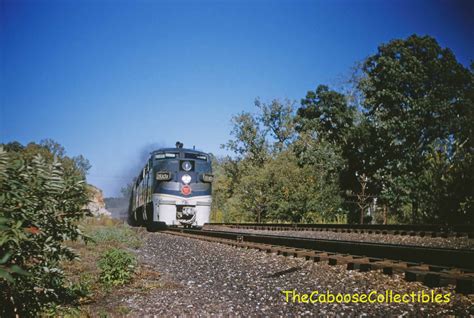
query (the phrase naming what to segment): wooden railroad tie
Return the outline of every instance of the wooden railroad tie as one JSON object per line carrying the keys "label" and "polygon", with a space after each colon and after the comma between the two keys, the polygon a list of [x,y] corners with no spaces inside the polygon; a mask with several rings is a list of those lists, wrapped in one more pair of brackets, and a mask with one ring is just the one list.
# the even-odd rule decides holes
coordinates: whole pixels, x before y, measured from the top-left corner
{"label": "wooden railroad tie", "polygon": [[438,266],[408,262],[361,256],[348,255],[319,251],[295,248],[268,244],[249,242],[244,241],[243,238],[235,240],[219,238],[220,237],[208,237],[200,235],[189,234],[181,232],[171,232],[171,234],[180,236],[225,244],[240,248],[255,249],[288,257],[289,256],[302,258],[316,262],[327,261],[329,265],[347,265],[347,270],[358,270],[361,272],[366,272],[372,270],[382,270],[384,274],[391,275],[396,271],[404,273],[404,277],[406,281],[413,282],[418,281],[431,288],[434,287],[445,286],[448,284],[456,284],[456,293],[467,294],[474,294],[474,273],[460,269],[449,269],[442,266]]}

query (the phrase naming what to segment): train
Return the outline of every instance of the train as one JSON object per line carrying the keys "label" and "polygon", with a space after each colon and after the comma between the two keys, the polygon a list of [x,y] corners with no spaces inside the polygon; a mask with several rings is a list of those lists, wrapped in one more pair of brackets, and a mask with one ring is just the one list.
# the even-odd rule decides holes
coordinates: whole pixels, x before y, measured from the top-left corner
{"label": "train", "polygon": [[211,159],[209,154],[192,149],[186,149],[181,142],[177,142],[175,148],[163,148],[151,152],[149,158],[133,184],[128,212],[128,223],[133,226],[146,226],[147,230],[152,232],[172,226],[191,227],[201,227],[210,220],[212,197],[212,184],[214,177],[212,170]]}

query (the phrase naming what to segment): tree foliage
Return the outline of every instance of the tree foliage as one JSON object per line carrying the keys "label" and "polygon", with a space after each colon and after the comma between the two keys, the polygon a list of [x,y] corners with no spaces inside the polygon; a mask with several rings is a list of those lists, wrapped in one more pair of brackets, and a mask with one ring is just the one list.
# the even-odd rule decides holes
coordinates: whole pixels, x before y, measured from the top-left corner
{"label": "tree foliage", "polygon": [[[458,192],[454,191],[434,189],[426,183],[428,176],[437,176],[442,170],[446,174],[443,179],[452,178],[455,170],[442,168],[447,166],[466,167],[464,171],[456,174],[466,182],[472,179],[472,170],[458,161],[471,161],[473,147],[473,126],[474,120],[472,92],[474,87],[473,74],[457,61],[451,50],[440,47],[436,40],[430,37],[412,36],[405,40],[395,40],[380,46],[377,53],[367,59],[363,66],[364,77],[359,86],[365,97],[364,105],[366,118],[373,128],[370,138],[377,141],[378,150],[373,155],[378,166],[374,178],[395,211],[407,210],[406,204],[410,204],[412,222],[448,220],[460,222],[467,217],[472,221],[472,215],[467,215],[466,204],[472,200],[472,190]],[[425,198],[435,195],[439,199],[444,196],[449,205],[435,206],[428,204]],[[432,160],[438,160],[438,164],[434,165]],[[443,158],[443,163],[439,162]]]}
{"label": "tree foliage", "polygon": [[387,218],[400,222],[457,223],[474,223],[474,166],[474,62],[470,71],[457,61],[452,51],[441,47],[433,37],[412,35],[406,39],[399,39],[380,45],[377,52],[358,65],[350,79],[350,88],[346,94],[321,85],[306,94],[296,112],[292,101],[266,103],[256,100],[257,114],[243,113],[233,117],[232,138],[225,147],[236,155],[216,160],[216,180],[214,191],[218,210],[227,212],[223,218],[227,221],[286,221],[293,222],[337,219],[344,213],[350,222],[358,222],[370,208],[373,214],[382,209],[384,213],[383,222],[387,222]]}
{"label": "tree foliage", "polygon": [[54,155],[47,147],[31,144],[26,147],[18,147],[17,143],[7,145],[8,152],[0,148],[0,257],[1,261],[0,270],[0,316],[37,316],[46,305],[72,300],[75,294],[68,288],[59,264],[61,259],[75,259],[75,254],[62,243],[66,240],[75,240],[82,236],[75,223],[89,212],[83,208],[88,202],[85,180],[80,168],[75,166],[73,160],[64,156],[64,152],[60,147]]}
{"label": "tree foliage", "polygon": [[354,122],[354,114],[355,110],[351,107],[349,107],[345,95],[330,89],[325,85],[319,85],[315,91],[309,91],[306,96],[301,102],[301,106],[298,110],[297,126],[299,131],[312,131],[317,132],[317,138],[321,138],[338,143],[344,143],[349,131],[352,127]]}
{"label": "tree foliage", "polygon": [[274,142],[271,148],[276,153],[280,152],[287,148],[295,138],[294,106],[294,102],[289,100],[282,102],[275,99],[270,104],[264,103],[258,99],[255,101],[255,105],[260,111],[258,118],[265,130],[265,134],[269,133]]}
{"label": "tree foliage", "polygon": [[[337,180],[337,171],[342,163],[339,149],[324,140],[311,138],[308,134],[296,135],[295,126],[294,103],[289,101],[282,102],[275,100],[268,104],[256,101],[255,105],[259,113],[255,115],[248,113],[234,117],[233,139],[227,143],[227,149],[234,151],[236,158],[227,157],[215,162],[215,172],[217,176],[214,186],[214,210],[225,211],[224,221],[253,221],[257,222],[273,221],[297,222],[322,220],[333,221],[341,212],[341,198]],[[253,144],[248,139],[259,141]],[[259,156],[254,154],[265,154]]]}
{"label": "tree foliage", "polygon": [[223,147],[233,152],[241,159],[245,158],[248,161],[253,165],[259,166],[263,164],[268,154],[268,144],[259,122],[255,116],[247,112],[242,112],[232,118],[233,128],[231,133],[235,138],[227,142]]}

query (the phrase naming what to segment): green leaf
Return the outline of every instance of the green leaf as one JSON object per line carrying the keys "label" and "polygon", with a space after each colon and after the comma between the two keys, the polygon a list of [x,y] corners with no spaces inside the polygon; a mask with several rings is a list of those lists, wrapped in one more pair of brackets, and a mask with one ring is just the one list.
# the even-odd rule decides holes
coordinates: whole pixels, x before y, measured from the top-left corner
{"label": "green leaf", "polygon": [[9,219],[5,217],[0,217],[0,224],[8,223],[7,222],[11,219]]}
{"label": "green leaf", "polygon": [[6,280],[11,283],[14,283],[14,279],[13,278],[10,274],[1,268],[0,269],[0,277],[4,278]]}
{"label": "green leaf", "polygon": [[11,256],[11,252],[10,254],[9,252],[5,254],[0,260],[0,264],[5,264]]}
{"label": "green leaf", "polygon": [[12,267],[11,265],[10,271],[21,275],[31,276],[32,274],[24,270],[17,265],[13,265]]}

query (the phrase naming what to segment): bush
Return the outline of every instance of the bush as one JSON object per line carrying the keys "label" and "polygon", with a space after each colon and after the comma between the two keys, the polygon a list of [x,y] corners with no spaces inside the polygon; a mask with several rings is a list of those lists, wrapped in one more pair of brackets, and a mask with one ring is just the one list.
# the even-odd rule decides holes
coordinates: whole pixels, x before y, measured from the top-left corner
{"label": "bush", "polygon": [[39,154],[48,150],[43,147],[36,155],[24,150],[18,149],[7,152],[0,148],[0,262],[0,316],[5,317],[16,316],[38,316],[46,306],[70,301],[74,295],[66,282],[62,271],[59,267],[59,262],[63,259],[74,260],[75,254],[62,243],[66,240],[75,240],[83,236],[76,226],[77,221],[89,213],[83,208],[88,201],[84,175],[72,166],[63,167],[63,157],[57,156],[46,157]]}
{"label": "bush", "polygon": [[101,268],[100,280],[104,285],[109,286],[115,286],[122,285],[130,281],[134,272],[135,267],[137,263],[134,255],[124,250],[115,248],[107,251],[101,258],[98,263],[100,270]]}

